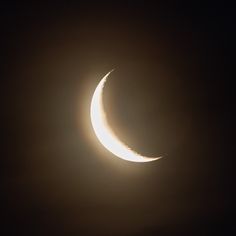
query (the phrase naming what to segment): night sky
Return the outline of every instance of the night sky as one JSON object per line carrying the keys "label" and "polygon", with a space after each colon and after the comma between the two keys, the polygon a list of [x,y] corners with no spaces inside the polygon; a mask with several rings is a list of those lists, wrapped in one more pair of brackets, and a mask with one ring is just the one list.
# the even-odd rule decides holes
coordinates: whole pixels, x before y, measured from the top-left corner
{"label": "night sky", "polygon": [[[233,18],[236,9],[226,1],[219,3],[215,1],[201,3],[197,1],[180,2],[122,1],[92,3],[88,1],[73,3],[66,2],[25,4],[21,2],[6,1],[1,4],[1,102],[3,145],[1,157],[1,186],[2,206],[1,235],[60,236],[91,236],[200,235],[236,235],[235,178],[234,152],[235,146],[233,100],[233,70],[235,22]],[[139,153],[148,156],[165,156],[160,161],[141,164],[124,161],[114,156],[102,147],[92,130],[89,114],[91,97],[99,81],[110,69],[114,69],[104,89],[104,103],[110,125],[121,140]]]}

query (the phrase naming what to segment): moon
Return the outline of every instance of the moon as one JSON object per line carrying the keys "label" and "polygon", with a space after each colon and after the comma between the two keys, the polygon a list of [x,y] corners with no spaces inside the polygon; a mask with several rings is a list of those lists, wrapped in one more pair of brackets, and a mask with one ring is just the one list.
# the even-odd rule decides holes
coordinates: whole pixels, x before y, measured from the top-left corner
{"label": "moon", "polygon": [[149,157],[143,156],[139,154],[120,141],[111,128],[108,123],[104,109],[103,100],[103,89],[108,77],[113,70],[105,75],[102,79],[97,86],[95,90],[92,98],[90,110],[90,114],[92,126],[97,137],[101,144],[109,151],[116,156],[122,159],[133,162],[148,162],[157,160],[162,157]]}

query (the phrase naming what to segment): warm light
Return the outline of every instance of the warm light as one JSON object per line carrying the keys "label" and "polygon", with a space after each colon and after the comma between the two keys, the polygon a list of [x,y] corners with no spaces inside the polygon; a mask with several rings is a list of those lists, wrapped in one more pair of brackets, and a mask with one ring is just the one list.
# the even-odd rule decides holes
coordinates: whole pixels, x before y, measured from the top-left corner
{"label": "warm light", "polygon": [[132,150],[118,139],[109,126],[106,117],[104,110],[102,98],[103,90],[104,85],[107,79],[107,78],[112,71],[110,71],[100,82],[97,87],[93,95],[91,105],[90,115],[93,128],[97,137],[104,147],[116,156],[125,160],[136,162],[147,162],[156,160],[160,158],[162,157],[153,158],[149,158],[141,155]]}

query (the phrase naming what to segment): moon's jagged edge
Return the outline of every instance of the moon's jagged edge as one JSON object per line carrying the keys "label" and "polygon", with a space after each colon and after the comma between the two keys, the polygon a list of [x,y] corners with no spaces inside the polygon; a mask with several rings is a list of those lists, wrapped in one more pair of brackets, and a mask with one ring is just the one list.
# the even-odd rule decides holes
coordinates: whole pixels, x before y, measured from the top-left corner
{"label": "moon's jagged edge", "polygon": [[116,156],[120,158],[128,161],[137,162],[148,162],[157,160],[161,158],[162,157],[149,157],[143,156],[132,150],[126,145],[119,140],[110,127],[107,121],[106,115],[104,109],[102,98],[103,98],[103,91],[104,85],[108,77],[113,70],[112,70],[104,76],[97,86],[94,93],[92,98],[90,110],[91,122],[96,135],[98,139],[105,148]]}

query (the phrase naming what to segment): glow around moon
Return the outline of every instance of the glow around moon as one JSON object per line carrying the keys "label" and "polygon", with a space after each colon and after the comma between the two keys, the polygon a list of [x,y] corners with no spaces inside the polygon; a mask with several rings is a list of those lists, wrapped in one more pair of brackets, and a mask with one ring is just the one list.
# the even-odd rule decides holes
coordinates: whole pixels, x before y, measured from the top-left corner
{"label": "glow around moon", "polygon": [[161,158],[162,157],[149,157],[143,156],[134,151],[119,140],[110,127],[107,121],[106,115],[104,109],[102,98],[103,98],[103,91],[104,85],[108,77],[112,71],[108,72],[99,83],[96,88],[92,98],[90,110],[91,122],[96,135],[98,139],[105,148],[116,156],[120,158],[128,161],[137,162],[148,162],[157,160]]}

